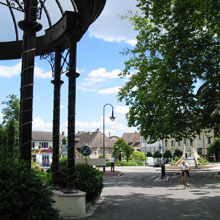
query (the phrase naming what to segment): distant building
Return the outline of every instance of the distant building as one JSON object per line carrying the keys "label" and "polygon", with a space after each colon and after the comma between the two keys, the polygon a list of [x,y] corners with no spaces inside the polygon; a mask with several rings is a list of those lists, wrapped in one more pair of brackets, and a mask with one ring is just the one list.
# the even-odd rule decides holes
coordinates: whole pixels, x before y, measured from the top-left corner
{"label": "distant building", "polygon": [[184,147],[184,142],[186,147],[185,152],[187,157],[192,156],[193,156],[193,151],[195,151],[199,154],[208,159],[208,146],[215,140],[213,132],[207,132],[203,131],[198,135],[194,136],[196,137],[192,139],[184,139],[180,141],[177,142],[176,140],[172,138],[163,140],[163,151],[170,150],[172,154],[174,153],[175,149],[179,149],[179,150],[183,151]]}
{"label": "distant building", "polygon": [[121,137],[116,136],[111,136],[109,137],[114,143]]}
{"label": "distant building", "polygon": [[135,149],[133,150],[140,151],[141,151],[140,136],[140,134],[135,132],[136,133],[124,133],[122,137],[125,141],[125,142],[130,145]]}
{"label": "distant building", "polygon": [[159,140],[153,143],[149,144],[148,142],[149,140],[147,139],[146,141],[143,136],[142,138],[141,136],[141,151],[145,154],[147,154],[149,152],[153,155],[156,151],[160,151],[158,152],[162,153],[162,142],[163,141]]}
{"label": "distant building", "polygon": [[[33,161],[39,164],[43,167],[49,167],[52,161],[53,142],[52,132],[34,131],[32,131],[32,157]],[[60,135],[60,152],[61,150],[62,139],[64,138],[64,135]]]}
{"label": "distant building", "polygon": [[[82,147],[82,146],[86,145],[90,146],[92,150],[92,154],[89,156],[92,158],[99,158],[100,155],[103,155],[103,134],[98,130],[94,132],[78,132],[75,137],[75,144],[76,150],[77,148],[76,154],[79,155],[80,150]],[[106,158],[110,158],[112,154],[114,143],[109,137],[105,136],[105,154]]]}

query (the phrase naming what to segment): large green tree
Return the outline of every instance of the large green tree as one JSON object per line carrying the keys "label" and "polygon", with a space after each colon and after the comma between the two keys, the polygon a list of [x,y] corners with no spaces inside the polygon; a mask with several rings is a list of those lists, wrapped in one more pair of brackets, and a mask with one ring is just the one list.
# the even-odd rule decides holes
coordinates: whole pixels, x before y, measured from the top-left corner
{"label": "large green tree", "polygon": [[20,102],[16,95],[15,94],[11,94],[6,97],[7,99],[6,101],[2,101],[2,104],[5,105],[5,106],[2,111],[3,117],[3,124],[6,124],[8,120],[10,120],[12,117],[15,121],[19,121],[20,107]]}
{"label": "large green tree", "polygon": [[130,19],[138,33],[137,38],[137,43],[135,47],[124,52],[129,58],[125,65],[122,77],[129,77],[129,79],[119,92],[119,99],[124,101],[130,108],[129,113],[127,115],[129,126],[134,126],[139,128],[140,132],[145,138],[150,137],[150,142],[153,142],[160,138],[172,137],[178,140],[185,138],[190,138],[203,129],[214,129],[216,135],[220,134],[220,116],[219,112],[220,94],[220,67],[219,63],[220,59],[220,0],[209,0],[137,0],[137,5],[139,12],[130,16]]}
{"label": "large green tree", "polygon": [[2,111],[3,117],[3,121],[0,130],[0,144],[2,151],[9,153],[12,157],[17,158],[18,156],[18,148],[19,128],[19,114],[20,110],[19,99],[15,96],[17,95],[11,94],[13,95],[6,96],[7,100],[2,102],[3,106],[4,104],[5,106]]}
{"label": "large green tree", "polygon": [[123,138],[119,138],[115,143],[114,145],[113,152],[113,156],[120,160],[121,162],[122,157],[125,156],[127,161],[129,160],[129,158],[134,151],[134,150],[131,146],[127,144]]}

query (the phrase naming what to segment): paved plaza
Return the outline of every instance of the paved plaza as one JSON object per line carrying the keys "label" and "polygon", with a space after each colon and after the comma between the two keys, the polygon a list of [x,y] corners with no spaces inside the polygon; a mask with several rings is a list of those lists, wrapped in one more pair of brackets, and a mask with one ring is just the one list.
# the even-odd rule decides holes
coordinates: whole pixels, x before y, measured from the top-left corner
{"label": "paved plaza", "polygon": [[208,171],[191,171],[191,178],[189,179],[190,187],[189,189],[184,190],[181,181],[181,175],[172,176],[168,182],[155,181],[160,175],[160,171],[158,171],[154,168],[144,167],[124,168],[115,168],[124,174],[120,176],[109,176],[105,178],[105,186],[101,198],[98,202],[96,208],[93,208],[88,214],[91,216],[82,218],[88,220],[158,220],[220,220],[220,178],[215,176],[217,169],[211,169]]}

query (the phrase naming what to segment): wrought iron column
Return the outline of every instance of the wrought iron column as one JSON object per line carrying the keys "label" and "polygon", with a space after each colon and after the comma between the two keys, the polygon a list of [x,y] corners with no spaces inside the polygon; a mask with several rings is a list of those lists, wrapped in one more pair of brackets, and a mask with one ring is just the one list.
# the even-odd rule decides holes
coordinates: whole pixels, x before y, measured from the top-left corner
{"label": "wrought iron column", "polygon": [[36,32],[40,30],[43,27],[36,21],[37,15],[37,0],[28,1],[30,0],[24,0],[24,20],[19,22],[19,26],[23,31],[22,54],[22,64],[21,79],[20,102],[20,120],[19,141],[20,155],[20,159],[27,161],[29,168],[31,165],[31,150],[32,130],[33,94],[34,70],[34,63],[36,47]]}
{"label": "wrought iron column", "polygon": [[53,151],[52,180],[53,187],[56,187],[58,184],[59,160],[59,145],[60,139],[59,141],[60,133],[60,95],[61,91],[60,90],[63,83],[63,81],[61,79],[61,64],[62,52],[58,50],[56,50],[55,53],[55,65],[54,76],[54,80],[51,81],[54,86],[54,94],[53,113]]}
{"label": "wrought iron column", "polygon": [[67,75],[69,79],[68,92],[68,175],[67,186],[67,190],[74,192],[75,190],[75,118],[76,98],[76,79],[79,75],[76,71],[76,42],[72,41],[74,42],[70,42],[70,46],[69,65],[69,71]]}

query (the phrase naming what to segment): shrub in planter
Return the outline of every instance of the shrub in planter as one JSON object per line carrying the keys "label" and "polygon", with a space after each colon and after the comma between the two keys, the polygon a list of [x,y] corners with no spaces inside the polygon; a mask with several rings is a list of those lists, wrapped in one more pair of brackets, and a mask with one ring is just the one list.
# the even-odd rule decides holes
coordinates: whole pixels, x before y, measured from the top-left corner
{"label": "shrub in planter", "polygon": [[103,182],[103,172],[98,170],[94,168],[90,165],[84,164],[78,164],[75,166],[76,188],[85,192],[86,192],[86,201],[89,202],[90,202],[97,198],[101,193],[104,185]]}
{"label": "shrub in planter", "polygon": [[58,220],[59,216],[58,211],[52,208],[53,203],[51,190],[45,185],[43,185],[42,180],[37,176],[35,171],[28,168],[24,162],[16,162],[11,159],[5,158],[2,156],[0,156],[0,215],[2,220],[22,219],[29,220]]}
{"label": "shrub in planter", "polygon": [[[75,183],[76,189],[86,192],[86,202],[90,202],[97,198],[101,193],[104,185],[103,182],[103,172],[98,170],[87,164],[76,164],[75,167]],[[65,188],[66,188],[68,172],[67,171],[67,160],[66,158],[62,158],[59,162],[59,169],[60,167],[59,175],[59,179],[58,183],[60,187]]]}

